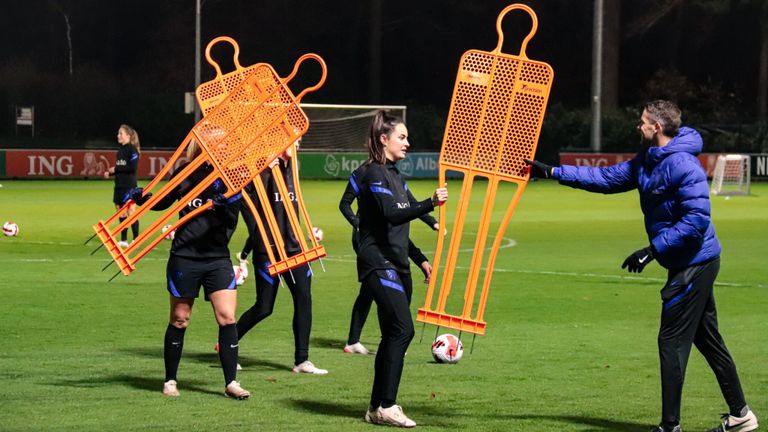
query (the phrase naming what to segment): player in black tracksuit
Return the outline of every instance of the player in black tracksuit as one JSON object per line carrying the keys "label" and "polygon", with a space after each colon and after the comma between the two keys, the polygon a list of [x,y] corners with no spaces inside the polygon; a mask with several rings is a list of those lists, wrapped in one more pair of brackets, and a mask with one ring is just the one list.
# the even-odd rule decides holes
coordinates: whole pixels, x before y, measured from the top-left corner
{"label": "player in black tracksuit", "polygon": [[[247,205],[243,202],[240,208],[249,231],[249,236],[238,258],[245,260],[251,250],[254,250],[253,261],[256,290],[256,302],[252,307],[242,314],[237,323],[238,334],[241,339],[257,324],[272,314],[280,282],[279,277],[271,277],[268,268],[271,264],[263,241],[255,226],[255,221]],[[294,311],[292,324],[295,346],[293,373],[327,374],[327,370],[317,368],[309,359],[309,343],[312,321],[311,279],[312,271],[308,263],[290,270],[290,274],[284,274],[283,278],[289,289],[293,299]],[[287,255],[292,256],[301,252],[300,244],[293,234],[283,201],[286,197],[281,196],[271,170],[267,169],[260,174],[260,178],[265,188],[282,237]],[[298,215],[298,204],[293,181],[290,149],[275,161],[271,167],[276,163],[284,178],[290,201]],[[253,184],[246,187],[262,221],[266,220]],[[279,257],[273,240],[269,238],[274,257]]]}
{"label": "player in black tracksuit", "polygon": [[[165,380],[163,393],[168,396],[178,396],[176,377],[184,340],[184,336],[195,300],[199,294],[199,288],[203,286],[205,299],[211,302],[219,329],[219,355],[225,379],[225,395],[238,399],[247,399],[251,393],[241,388],[236,379],[236,372],[238,356],[238,341],[235,317],[237,296],[235,278],[228,244],[237,224],[239,193],[227,200],[223,194],[227,189],[219,178],[212,185],[187,203],[178,214],[180,218],[208,202],[213,201],[213,207],[197,215],[176,230],[166,270],[167,288],[170,294],[171,318],[166,330],[164,342]],[[164,210],[183,197],[213,171],[211,165],[204,163],[181,182],[179,186],[157,203],[151,210]],[[140,204],[149,197],[141,197],[141,189],[135,189],[130,196]],[[187,157],[193,160],[197,143],[193,143]],[[184,169],[186,164],[175,170],[174,175]]]}
{"label": "player in black tracksuit", "polygon": [[[344,351],[350,353],[368,354],[368,350],[360,343],[360,336],[370,310],[373,299],[366,290],[361,289],[355,301],[353,306],[348,339]],[[353,227],[352,236],[352,244],[356,254],[359,249],[359,217],[352,209],[352,204],[357,198],[360,193],[360,189],[358,185],[359,179],[363,177],[368,164],[363,164],[352,172],[349,181],[340,201],[339,208],[342,214]],[[414,264],[421,268],[425,276],[425,282],[429,279],[432,268],[428,260],[417,246],[409,239],[409,249],[408,256]],[[434,230],[439,230],[439,222],[428,213],[418,218]],[[405,187],[412,204],[416,202],[406,183]]]}
{"label": "player in black tracksuit", "polygon": [[368,139],[369,165],[359,183],[361,193],[358,198],[359,214],[359,249],[357,257],[358,278],[362,285],[361,289],[373,298],[376,303],[382,338],[376,355],[374,380],[369,407],[364,419],[369,422],[404,427],[412,427],[416,425],[411,419],[407,418],[396,401],[406,350],[414,335],[414,331],[410,308],[412,285],[408,259],[409,221],[432,211],[436,204],[442,204],[447,198],[447,190],[438,187],[431,199],[418,202],[412,202],[406,189],[405,182],[395,166],[396,161],[404,159],[409,146],[407,130],[401,119],[379,112],[374,118]]}
{"label": "player in black tracksuit", "polygon": [[[118,210],[128,201],[129,195],[129,191],[137,186],[137,172],[140,153],[140,142],[138,134],[133,128],[124,124],[119,127],[117,135],[117,140],[120,145],[116,155],[116,162],[115,166],[110,168],[104,173],[104,177],[114,176],[115,185],[113,195],[113,202]],[[131,205],[124,214],[119,217],[119,221],[122,222],[135,211],[135,206]],[[131,226],[133,236],[134,240],[139,234],[139,222],[135,221]],[[127,230],[121,230],[121,247],[127,247]]]}

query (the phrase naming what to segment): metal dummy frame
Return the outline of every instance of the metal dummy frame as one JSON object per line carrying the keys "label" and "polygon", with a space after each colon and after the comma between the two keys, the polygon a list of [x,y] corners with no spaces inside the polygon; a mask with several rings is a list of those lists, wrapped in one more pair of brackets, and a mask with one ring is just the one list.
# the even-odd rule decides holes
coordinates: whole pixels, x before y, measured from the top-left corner
{"label": "metal dummy frame", "polygon": [[[106,221],[99,221],[93,227],[105,247],[126,276],[135,270],[135,264],[163,240],[162,226],[194,198],[219,179],[226,185],[228,199],[236,194],[308,130],[309,120],[298,104],[304,95],[321,87],[325,81],[327,72],[324,60],[315,54],[305,54],[298,59],[291,74],[285,79],[279,77],[270,65],[263,63],[252,66],[247,75],[220,100],[189,133],[167,163],[144,189],[144,195],[154,193],[135,213],[116,226],[112,226],[134,201],[129,201]],[[152,223],[124,250],[117,246],[116,235],[147,213],[153,206],[170,193],[194,171],[207,162],[213,169],[209,175]],[[316,60],[322,68],[322,75],[318,83],[303,90],[297,97],[285,85],[295,76],[300,64],[308,59]],[[159,184],[181,158],[184,151],[194,141],[200,145],[201,153],[161,188]],[[171,230],[175,230],[192,218],[211,207],[208,201],[172,224]]]}
{"label": "metal dummy frame", "polygon": [[[299,243],[301,250],[299,254],[288,256],[283,239],[263,183],[258,175],[252,179],[266,221],[266,225],[247,193],[242,195],[254,217],[261,238],[265,245],[270,264],[268,271],[272,277],[307,263],[326,256],[325,248],[318,243],[311,231],[312,225],[301,192],[298,171],[298,158],[291,165],[294,190],[300,214],[305,223],[303,231],[300,220],[288,197],[287,185],[280,169],[276,165],[271,168],[274,179],[280,193],[292,233]],[[218,73],[214,79],[198,87],[195,93],[204,115],[214,109],[219,102],[249,74],[259,64],[243,67],[239,62],[239,46],[231,37],[222,36],[211,40],[206,49],[206,59]],[[220,66],[210,56],[211,47],[220,42],[230,43],[234,49],[233,62],[236,68],[233,72],[222,74]],[[297,158],[297,149],[294,142],[289,147],[293,156]],[[285,81],[290,81],[298,70],[297,66]],[[278,253],[276,257],[270,244],[270,236]],[[311,246],[307,244],[306,238],[310,238]],[[313,53],[306,56],[315,56]]]}
{"label": "metal dummy frame", "polygon": [[[446,222],[446,206],[439,207],[440,226],[433,266],[433,270],[423,307],[418,309],[416,321],[484,336],[486,328],[484,316],[495,261],[507,226],[529,179],[529,170],[522,159],[533,159],[545,112],[554,73],[548,64],[531,60],[526,55],[526,46],[537,30],[538,22],[535,12],[528,6],[521,4],[512,4],[501,11],[496,22],[499,43],[492,52],[469,50],[461,58],[441,150],[439,165],[439,185],[445,184],[447,170],[459,172],[464,175],[447,255],[442,260]],[[488,180],[464,296],[464,304],[460,315],[453,315],[445,311],[450,292],[475,177],[484,177]],[[513,10],[524,10],[532,18],[532,28],[522,42],[519,56],[501,53],[504,37],[501,26],[504,15]],[[485,249],[498,187],[501,181],[515,183],[517,187],[498,228],[484,266]],[[472,315],[481,270],[485,270],[476,315]],[[432,307],[436,284],[442,270],[442,274],[436,306]]]}

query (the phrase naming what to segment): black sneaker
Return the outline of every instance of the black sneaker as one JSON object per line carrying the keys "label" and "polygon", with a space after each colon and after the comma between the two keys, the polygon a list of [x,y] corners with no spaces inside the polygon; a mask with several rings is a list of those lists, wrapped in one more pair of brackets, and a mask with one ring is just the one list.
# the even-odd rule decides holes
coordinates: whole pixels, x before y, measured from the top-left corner
{"label": "black sneaker", "polygon": [[747,432],[755,430],[758,428],[758,419],[750,409],[744,417],[737,417],[727,414],[722,414],[721,424],[714,428],[711,429],[707,432]]}

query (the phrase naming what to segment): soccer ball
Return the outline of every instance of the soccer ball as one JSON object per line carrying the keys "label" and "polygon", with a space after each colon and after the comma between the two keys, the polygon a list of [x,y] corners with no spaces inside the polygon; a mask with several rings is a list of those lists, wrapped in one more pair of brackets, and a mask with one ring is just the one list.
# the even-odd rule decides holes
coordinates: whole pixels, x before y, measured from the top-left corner
{"label": "soccer ball", "polygon": [[314,237],[318,242],[322,241],[324,237],[324,233],[323,230],[317,227],[313,227],[312,229],[312,233]]}
{"label": "soccer ball", "polygon": [[460,340],[455,336],[451,334],[444,334],[437,337],[437,338],[432,345],[432,353],[434,360],[438,363],[456,363],[463,357],[463,346]]}
{"label": "soccer ball", "polygon": [[170,230],[172,231],[168,232],[171,228],[173,226],[169,224],[164,226],[161,231],[164,235],[165,233],[164,239],[167,240],[174,240],[175,236],[175,230]]}
{"label": "soccer ball", "polygon": [[3,234],[6,236],[12,237],[13,236],[17,236],[19,231],[19,228],[17,224],[11,221],[8,221],[4,223],[3,228]]}
{"label": "soccer ball", "polygon": [[247,266],[246,264],[242,264],[238,266],[233,265],[233,269],[235,274],[236,285],[240,286],[244,283],[248,276],[249,275]]}

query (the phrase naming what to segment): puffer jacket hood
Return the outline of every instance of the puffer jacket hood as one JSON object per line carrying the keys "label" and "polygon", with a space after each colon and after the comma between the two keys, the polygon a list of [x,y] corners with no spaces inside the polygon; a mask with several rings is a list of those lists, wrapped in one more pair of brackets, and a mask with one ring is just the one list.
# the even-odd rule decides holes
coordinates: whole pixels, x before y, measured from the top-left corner
{"label": "puffer jacket hood", "polygon": [[655,166],[662,160],[673,153],[682,152],[688,153],[694,156],[698,156],[701,152],[703,148],[703,142],[699,133],[694,129],[687,127],[681,127],[676,135],[666,146],[660,147],[651,147],[647,149],[648,154],[645,162]]}
{"label": "puffer jacket hood", "polygon": [[613,193],[638,189],[647,234],[656,258],[661,265],[669,269],[677,269],[719,258],[721,248],[711,221],[711,208],[706,175],[696,156],[702,151],[703,143],[700,134],[692,128],[681,127],[678,133],[666,146],[642,149],[632,160],[605,168],[565,166],[555,168],[552,176],[563,184],[594,192]]}

